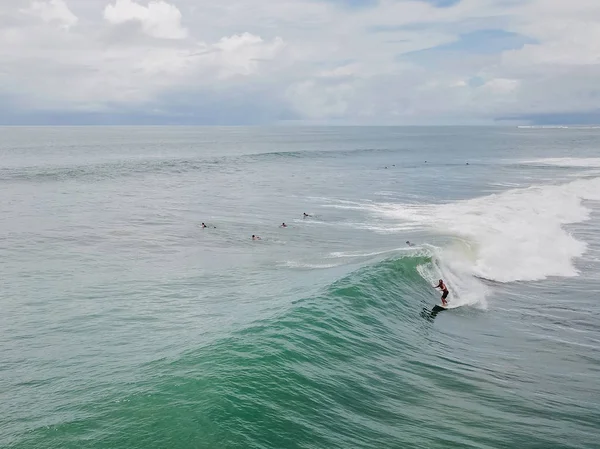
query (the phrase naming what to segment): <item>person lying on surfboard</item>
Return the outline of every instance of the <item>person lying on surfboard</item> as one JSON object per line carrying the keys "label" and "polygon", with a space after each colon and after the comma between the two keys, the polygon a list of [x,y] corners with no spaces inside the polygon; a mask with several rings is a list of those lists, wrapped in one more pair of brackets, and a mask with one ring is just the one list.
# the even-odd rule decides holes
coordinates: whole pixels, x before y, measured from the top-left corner
{"label": "person lying on surfboard", "polygon": [[440,279],[438,285],[433,288],[439,288],[441,289],[443,293],[441,297],[441,300],[444,307],[447,306],[448,302],[446,301],[447,295],[448,297],[449,292],[442,279]]}

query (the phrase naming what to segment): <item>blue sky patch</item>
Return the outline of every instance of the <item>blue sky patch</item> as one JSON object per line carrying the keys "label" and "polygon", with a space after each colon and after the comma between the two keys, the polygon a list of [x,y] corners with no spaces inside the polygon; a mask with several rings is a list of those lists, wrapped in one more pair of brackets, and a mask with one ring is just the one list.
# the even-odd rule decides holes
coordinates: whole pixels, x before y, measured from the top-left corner
{"label": "blue sky patch", "polygon": [[481,30],[461,35],[459,39],[455,42],[438,47],[439,50],[469,52],[467,53],[490,54],[497,53],[508,50],[519,49],[528,44],[536,44],[535,40],[519,34],[497,29],[498,30],[491,29],[489,30]]}
{"label": "blue sky patch", "polygon": [[485,84],[485,80],[482,77],[478,76],[474,76],[468,80],[468,83],[469,87],[475,88],[483,86]]}
{"label": "blue sky patch", "polygon": [[445,54],[457,53],[478,54],[495,54],[509,50],[520,49],[527,44],[536,44],[535,40],[519,34],[497,29],[491,29],[487,30],[480,30],[460,35],[456,41],[428,49],[411,52],[399,55],[399,59],[409,59],[417,62],[421,61],[425,62],[430,58]]}
{"label": "blue sky patch", "polygon": [[441,8],[450,7],[460,3],[461,0],[417,0],[423,2],[428,3],[436,7]]}

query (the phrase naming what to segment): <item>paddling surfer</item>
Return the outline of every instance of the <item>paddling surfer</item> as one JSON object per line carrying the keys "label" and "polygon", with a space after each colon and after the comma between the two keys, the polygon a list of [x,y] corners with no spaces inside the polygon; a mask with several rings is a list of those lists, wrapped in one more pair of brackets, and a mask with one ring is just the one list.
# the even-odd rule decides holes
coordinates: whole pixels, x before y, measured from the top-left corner
{"label": "paddling surfer", "polygon": [[438,285],[433,288],[439,288],[443,291],[442,292],[441,300],[444,307],[447,306],[448,303],[446,299],[449,293],[449,292],[445,284],[442,279],[440,279]]}

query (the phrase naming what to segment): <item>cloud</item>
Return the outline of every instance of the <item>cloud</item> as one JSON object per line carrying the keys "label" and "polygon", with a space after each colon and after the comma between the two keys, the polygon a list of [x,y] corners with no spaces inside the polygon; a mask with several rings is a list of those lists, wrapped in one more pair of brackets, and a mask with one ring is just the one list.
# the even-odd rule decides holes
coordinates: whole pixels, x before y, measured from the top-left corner
{"label": "cloud", "polygon": [[181,13],[177,7],[161,0],[155,1],[150,1],[147,8],[131,0],[116,0],[114,5],[111,4],[107,5],[104,11],[104,17],[109,23],[118,25],[129,22],[138,22],[142,27],[143,31],[149,35],[157,38],[172,39],[182,39],[186,37],[188,33],[186,29],[182,27],[181,22],[182,17]]}
{"label": "cloud", "polygon": [[39,18],[48,23],[57,23],[62,27],[67,29],[77,23],[78,19],[71,11],[63,0],[48,0],[46,1],[34,1],[29,8],[21,11],[24,13],[39,17]]}
{"label": "cloud", "polygon": [[212,62],[219,70],[219,75],[222,79],[237,75],[251,75],[257,72],[260,62],[274,59],[285,46],[284,42],[281,38],[277,37],[270,43],[265,42],[262,38],[246,32],[242,34],[223,38],[211,47],[206,49],[214,55]]}
{"label": "cloud", "polygon": [[347,8],[356,8],[358,9],[374,7],[379,4],[379,0],[324,0],[331,3],[335,5],[341,6]]}
{"label": "cloud", "polygon": [[288,118],[321,122],[408,124],[447,123],[492,123],[500,117],[519,117],[526,121],[552,117],[577,117],[597,111],[600,88],[600,3],[596,0],[530,0],[523,2],[503,0],[277,0],[222,0],[216,3],[186,0],[34,0],[18,7],[8,2],[0,5],[0,96],[4,101],[3,121],[12,113],[14,117],[50,117],[53,111],[63,119],[79,114],[105,122],[110,114],[124,122],[154,120],[211,123],[209,109],[218,110],[218,123],[244,122],[242,111],[253,124],[252,102],[260,109],[260,123]]}

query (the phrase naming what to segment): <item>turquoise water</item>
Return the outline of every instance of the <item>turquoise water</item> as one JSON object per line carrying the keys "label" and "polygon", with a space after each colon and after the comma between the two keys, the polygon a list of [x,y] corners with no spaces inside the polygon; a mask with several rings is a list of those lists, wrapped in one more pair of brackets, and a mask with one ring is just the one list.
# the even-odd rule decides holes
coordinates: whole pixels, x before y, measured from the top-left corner
{"label": "turquoise water", "polygon": [[[19,448],[558,448],[593,448],[600,442],[600,157],[600,129],[434,128],[0,128],[0,279],[0,447]],[[441,277],[450,289],[450,309],[435,316],[421,313],[440,302],[432,286]]]}

